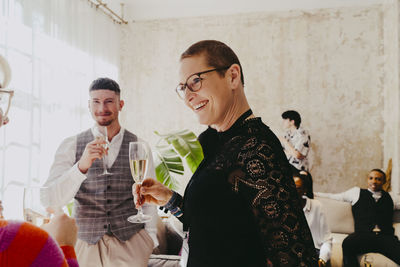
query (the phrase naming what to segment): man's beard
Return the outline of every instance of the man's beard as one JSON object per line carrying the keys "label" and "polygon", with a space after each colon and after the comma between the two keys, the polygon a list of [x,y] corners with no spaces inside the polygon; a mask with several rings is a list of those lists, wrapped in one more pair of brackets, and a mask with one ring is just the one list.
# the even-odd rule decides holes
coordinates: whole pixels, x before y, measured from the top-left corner
{"label": "man's beard", "polygon": [[114,120],[113,118],[109,118],[108,120],[103,120],[103,118],[97,118],[97,116],[109,116],[112,114],[110,113],[100,113],[98,114],[93,114],[95,115],[94,117],[98,125],[103,126],[107,126],[111,125]]}
{"label": "man's beard", "polygon": [[111,125],[113,121],[111,120],[107,121],[97,121],[97,124],[101,126],[107,126]]}

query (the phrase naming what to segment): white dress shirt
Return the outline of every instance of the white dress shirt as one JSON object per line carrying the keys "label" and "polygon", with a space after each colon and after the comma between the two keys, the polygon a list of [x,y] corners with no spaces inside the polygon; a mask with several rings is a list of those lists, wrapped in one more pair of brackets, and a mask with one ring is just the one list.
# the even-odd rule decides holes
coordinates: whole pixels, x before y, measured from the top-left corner
{"label": "white dress shirt", "polygon": [[[78,163],[75,163],[75,159],[77,140],[77,135],[65,139],[58,148],[55,155],[55,158],[50,170],[49,176],[44,186],[49,188],[45,197],[50,207],[61,207],[69,203],[74,197],[78,191],[83,181],[88,177],[78,169]],[[152,216],[153,219],[149,222],[145,224],[145,228],[151,237],[154,243],[154,247],[158,247],[157,232],[157,208],[153,205],[145,205],[143,207],[143,213]],[[122,127],[118,134],[113,137],[109,145],[108,154],[105,158],[107,167],[111,167],[118,156],[124,134],[124,130]],[[151,153],[150,154],[147,177],[156,178],[153,160]],[[94,133],[94,127],[91,128],[93,135]],[[142,139],[138,138],[138,141],[143,141]]]}
{"label": "white dress shirt", "polygon": [[360,188],[358,187],[354,187],[342,193],[330,193],[314,192],[314,195],[319,197],[323,197],[340,201],[351,203],[352,207],[359,199],[360,195]]}
{"label": "white dress shirt", "polygon": [[[352,206],[359,200],[360,196],[361,188],[357,187],[354,187],[344,192],[333,194],[334,193],[329,193],[315,192],[314,195],[319,197],[323,197],[340,201],[351,203]],[[377,192],[371,191],[373,190],[368,189],[372,194],[372,196],[375,200],[377,202],[383,194],[379,191]]]}
{"label": "white dress shirt", "polygon": [[[353,205],[358,201],[360,196],[361,188],[357,187],[354,187],[342,193],[330,193],[314,192],[314,195],[319,197],[323,197],[346,202],[351,203],[351,205]],[[394,210],[400,210],[400,202],[397,196],[392,192],[388,193],[390,194],[394,203]],[[372,195],[376,202],[381,196],[381,192],[375,192],[369,189],[368,190],[374,195]]]}
{"label": "white dress shirt", "polygon": [[306,204],[303,210],[312,234],[313,239],[315,248],[320,250],[319,258],[326,262],[330,259],[332,250],[332,240],[333,238],[331,234],[327,219],[323,211],[321,203],[317,200],[305,197],[306,201]]}

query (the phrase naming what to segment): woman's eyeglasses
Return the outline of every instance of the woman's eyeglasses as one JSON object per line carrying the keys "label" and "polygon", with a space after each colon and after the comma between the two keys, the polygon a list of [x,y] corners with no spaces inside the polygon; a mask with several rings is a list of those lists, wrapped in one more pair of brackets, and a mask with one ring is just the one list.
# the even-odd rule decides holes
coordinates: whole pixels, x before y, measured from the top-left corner
{"label": "woman's eyeglasses", "polygon": [[226,70],[231,66],[227,66],[225,67],[217,68],[196,73],[193,74],[188,77],[185,84],[180,84],[176,87],[176,91],[178,95],[181,99],[185,99],[185,91],[187,87],[190,91],[195,92],[200,90],[202,86],[202,82],[203,78],[201,78],[201,75],[207,73],[214,71]]}

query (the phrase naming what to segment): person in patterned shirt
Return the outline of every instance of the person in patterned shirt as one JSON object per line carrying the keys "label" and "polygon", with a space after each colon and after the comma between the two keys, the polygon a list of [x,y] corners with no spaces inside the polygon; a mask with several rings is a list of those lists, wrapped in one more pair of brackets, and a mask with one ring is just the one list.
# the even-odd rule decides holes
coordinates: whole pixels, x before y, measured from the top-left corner
{"label": "person in patterned shirt", "polygon": [[285,136],[279,138],[281,142],[288,160],[290,164],[294,166],[296,169],[301,170],[309,171],[309,167],[308,156],[311,145],[311,140],[310,136],[307,131],[300,126],[301,122],[301,116],[297,111],[289,110],[282,113],[283,125],[286,130]]}
{"label": "person in patterned shirt", "polygon": [[187,267],[217,266],[242,267],[283,266],[317,266],[317,257],[311,236],[292,177],[292,171],[278,139],[269,128],[257,117],[253,115],[244,93],[244,78],[239,60],[234,52],[224,43],[212,40],[206,40],[193,44],[180,57],[180,82],[176,90],[185,103],[197,116],[200,123],[210,127],[198,137],[204,152],[204,159],[188,183],[183,197],[163,185],[154,179],[146,179],[141,186],[134,186],[134,190],[136,205],[151,203],[164,206],[182,222],[184,230],[188,232],[188,250]]}

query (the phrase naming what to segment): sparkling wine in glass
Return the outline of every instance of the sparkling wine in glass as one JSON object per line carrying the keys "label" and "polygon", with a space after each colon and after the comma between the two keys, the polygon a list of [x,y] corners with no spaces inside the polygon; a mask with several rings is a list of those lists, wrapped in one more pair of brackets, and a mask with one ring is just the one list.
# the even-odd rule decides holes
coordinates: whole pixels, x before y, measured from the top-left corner
{"label": "sparkling wine in glass", "polygon": [[[110,143],[108,137],[107,126],[98,126],[98,124],[95,128],[94,135],[95,133],[95,137],[99,137],[105,140],[106,144],[103,145],[104,149],[108,150]],[[103,165],[103,173],[99,175],[102,175],[100,176],[106,175],[110,175],[113,173],[108,172],[107,168],[106,159],[106,154],[104,154],[102,159]]]}
{"label": "sparkling wine in glass", "polygon": [[[129,158],[131,173],[134,180],[137,184],[141,185],[143,180],[146,178],[149,156],[150,150],[146,142],[129,142]],[[128,221],[132,223],[142,223],[150,221],[151,217],[148,215],[143,214],[141,207],[138,207],[138,213],[129,217]]]}

